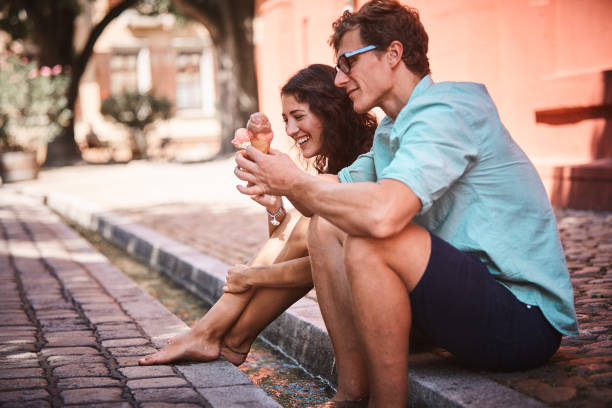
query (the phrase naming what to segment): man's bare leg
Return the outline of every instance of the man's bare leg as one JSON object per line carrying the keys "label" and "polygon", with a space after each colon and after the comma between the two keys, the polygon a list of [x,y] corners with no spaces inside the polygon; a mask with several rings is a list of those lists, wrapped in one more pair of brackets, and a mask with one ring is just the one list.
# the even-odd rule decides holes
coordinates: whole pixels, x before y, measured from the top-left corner
{"label": "man's bare leg", "polygon": [[333,346],[338,377],[338,386],[335,401],[349,401],[362,399],[368,395],[368,380],[366,362],[352,315],[352,309],[349,283],[345,274],[343,254],[343,241],[347,235],[321,217],[314,216],[311,220],[308,236],[308,244],[311,260],[314,284],[317,292],[317,299]]}
{"label": "man's bare leg", "polygon": [[[143,365],[162,364],[177,360],[208,361],[216,359],[220,356],[221,348],[221,338],[234,324],[248,305],[256,289],[252,288],[245,292],[236,294],[232,293],[224,293],[211,309],[199,320],[189,332],[175,337],[169,341],[170,344],[158,352],[139,360],[139,364]],[[249,266],[258,266],[275,259],[280,262],[302,256],[307,253],[305,238],[306,226],[297,213],[289,213],[267,242],[262,249],[250,263]],[[301,226],[296,229],[297,224]]]}
{"label": "man's bare leg", "polygon": [[408,400],[408,356],[411,315],[409,292],[413,290],[421,278],[426,268],[431,251],[431,239],[428,232],[415,224],[410,224],[401,233],[386,239],[377,239],[348,237],[345,243],[345,262],[352,295],[355,322],[364,345],[370,381],[370,396],[369,407],[379,408],[406,407]]}

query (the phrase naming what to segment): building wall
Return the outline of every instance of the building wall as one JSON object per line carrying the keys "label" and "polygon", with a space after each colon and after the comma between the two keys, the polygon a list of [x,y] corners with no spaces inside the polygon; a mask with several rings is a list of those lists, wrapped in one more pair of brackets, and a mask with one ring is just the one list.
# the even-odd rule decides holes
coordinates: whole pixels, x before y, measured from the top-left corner
{"label": "building wall", "polygon": [[[568,201],[567,193],[554,194],[563,180],[568,171],[558,170],[586,163],[601,166],[595,172],[602,177],[596,190],[612,186],[612,133],[612,0],[524,0],[504,1],[482,0],[411,0],[402,2],[418,9],[430,39],[429,55],[434,81],[473,81],[485,84],[497,105],[503,122],[518,143],[537,166],[550,193],[561,206]],[[333,54],[326,41],[331,33],[331,24],[352,1],[329,0],[256,0],[257,26],[257,69],[262,110],[280,119],[278,91],[283,82],[296,70],[310,63],[319,62],[333,64]],[[593,195],[591,201],[603,200],[602,196]],[[359,0],[353,5],[357,8],[365,1]]]}

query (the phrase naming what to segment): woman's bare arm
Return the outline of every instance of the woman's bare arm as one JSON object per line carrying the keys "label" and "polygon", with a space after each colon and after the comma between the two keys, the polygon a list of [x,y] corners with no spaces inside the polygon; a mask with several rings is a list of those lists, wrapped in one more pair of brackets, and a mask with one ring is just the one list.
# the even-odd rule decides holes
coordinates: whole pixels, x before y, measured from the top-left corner
{"label": "woman's bare arm", "polygon": [[312,279],[310,265],[310,256],[305,256],[300,258],[292,259],[270,265],[249,267],[244,265],[236,265],[228,270],[224,291],[231,293],[238,293],[246,291],[251,287],[273,287],[278,288],[307,287],[312,285]]}

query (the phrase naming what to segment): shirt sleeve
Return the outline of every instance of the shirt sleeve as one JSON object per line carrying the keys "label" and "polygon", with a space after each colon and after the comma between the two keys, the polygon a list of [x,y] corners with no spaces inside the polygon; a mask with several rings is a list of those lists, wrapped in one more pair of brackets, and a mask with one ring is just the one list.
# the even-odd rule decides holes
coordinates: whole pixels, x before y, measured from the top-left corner
{"label": "shirt sleeve", "polygon": [[420,104],[405,114],[399,116],[392,131],[390,143],[399,145],[391,162],[379,173],[379,179],[394,179],[405,183],[420,199],[422,206],[419,215],[429,210],[434,202],[442,196],[470,167],[476,159],[478,151],[476,142],[472,139],[469,125],[456,110],[444,103]]}
{"label": "shirt sleeve", "polygon": [[377,181],[372,151],[356,157],[358,158],[349,166],[342,169],[338,174],[341,183],[360,182],[365,182],[369,181],[373,182]]}

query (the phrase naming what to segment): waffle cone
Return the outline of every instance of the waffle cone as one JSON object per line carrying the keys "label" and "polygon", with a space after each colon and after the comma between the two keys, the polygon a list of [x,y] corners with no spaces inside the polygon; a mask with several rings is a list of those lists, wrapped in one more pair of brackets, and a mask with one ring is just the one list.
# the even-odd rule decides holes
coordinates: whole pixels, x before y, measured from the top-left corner
{"label": "waffle cone", "polygon": [[252,141],[251,139],[251,145],[260,151],[265,154],[268,154],[270,149],[270,143],[266,140],[257,139],[253,139]]}

